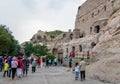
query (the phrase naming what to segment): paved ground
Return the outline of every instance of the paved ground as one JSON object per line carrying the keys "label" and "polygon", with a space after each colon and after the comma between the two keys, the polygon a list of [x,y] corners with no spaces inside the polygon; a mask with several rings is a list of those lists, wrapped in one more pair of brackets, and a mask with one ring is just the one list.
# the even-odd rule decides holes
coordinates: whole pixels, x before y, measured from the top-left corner
{"label": "paved ground", "polygon": [[10,80],[12,79],[5,77],[7,78],[3,78],[2,75],[2,73],[0,73],[1,74],[0,79],[0,84],[104,84],[106,83],[102,83],[98,81],[97,81],[87,78],[85,81],[81,82],[80,80],[76,81],[74,79],[74,74],[72,72],[68,72],[67,69],[68,68],[60,67],[51,67],[47,68],[38,68],[36,72],[37,73],[31,73],[31,70],[29,70],[29,73],[27,77],[19,78],[15,78],[15,80]]}

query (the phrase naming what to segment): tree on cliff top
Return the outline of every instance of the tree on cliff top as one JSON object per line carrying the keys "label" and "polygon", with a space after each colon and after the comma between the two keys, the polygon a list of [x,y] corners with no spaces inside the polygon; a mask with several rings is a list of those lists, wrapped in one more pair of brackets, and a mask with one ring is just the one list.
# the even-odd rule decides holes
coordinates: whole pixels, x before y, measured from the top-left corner
{"label": "tree on cliff top", "polygon": [[49,34],[52,38],[56,37],[64,32],[59,30],[58,30],[54,30],[56,31],[51,31],[46,33]]}

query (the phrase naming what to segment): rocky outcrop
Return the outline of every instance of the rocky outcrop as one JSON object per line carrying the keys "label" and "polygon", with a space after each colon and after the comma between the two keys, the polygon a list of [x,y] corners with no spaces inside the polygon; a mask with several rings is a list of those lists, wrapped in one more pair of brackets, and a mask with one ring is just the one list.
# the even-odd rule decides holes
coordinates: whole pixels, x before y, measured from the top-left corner
{"label": "rocky outcrop", "polygon": [[[95,26],[97,26],[96,24],[94,27],[92,24],[97,21],[101,19],[107,19],[116,11],[120,8],[120,0],[87,0],[83,5],[78,8],[78,10],[75,23],[75,29],[80,29],[80,33],[85,33],[85,35],[89,35],[91,32],[91,31],[95,32],[94,31]],[[100,29],[102,28],[104,27],[100,27]]]}
{"label": "rocky outcrop", "polygon": [[[115,84],[119,84],[120,82],[119,77],[120,79],[120,0],[87,0],[83,5],[78,8],[78,12],[76,17],[75,28],[73,32],[74,39],[70,41],[63,44],[63,56],[69,55],[69,54],[72,50],[72,49],[74,46],[76,58],[77,57],[83,57],[82,54],[84,54],[84,57],[90,57],[90,64],[91,65],[87,66],[87,75],[90,77],[101,81],[104,82]],[[68,50],[68,52],[65,51]]]}
{"label": "rocky outcrop", "polygon": [[40,30],[35,34],[34,34],[32,38],[31,39],[31,43],[36,44],[40,44],[47,40],[50,41],[48,40],[52,40],[51,39],[50,35],[49,35],[46,33]]}
{"label": "rocky outcrop", "polygon": [[120,79],[120,37],[119,39],[120,35],[120,10],[118,10],[109,20],[107,25],[106,26],[104,30],[105,31],[104,34],[101,35],[99,39],[99,43],[96,45],[92,51],[93,52],[97,54],[91,55],[94,57],[90,58],[95,61],[95,60],[97,61],[93,63],[87,67],[87,71],[90,77],[97,79],[101,81],[110,83],[115,84],[119,84],[120,82],[119,77]]}

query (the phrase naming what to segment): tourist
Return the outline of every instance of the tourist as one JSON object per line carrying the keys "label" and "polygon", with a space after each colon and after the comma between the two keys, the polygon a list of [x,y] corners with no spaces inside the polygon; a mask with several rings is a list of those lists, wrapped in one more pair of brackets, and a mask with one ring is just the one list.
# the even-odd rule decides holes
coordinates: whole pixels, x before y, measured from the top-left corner
{"label": "tourist", "polygon": [[10,55],[7,60],[8,60],[9,68],[8,72],[8,76],[11,77],[11,70],[12,72],[11,67],[12,57]]}
{"label": "tourist", "polygon": [[2,72],[3,68],[3,56],[0,56],[0,72]]}
{"label": "tourist", "polygon": [[81,74],[80,78],[81,76],[81,81],[85,80],[85,71],[86,63],[82,57],[80,64],[80,76]]}
{"label": "tourist", "polygon": [[48,65],[51,66],[52,62],[52,60],[50,58],[49,60],[48,63],[49,61]]}
{"label": "tourist", "polygon": [[4,78],[6,74],[6,72],[8,77],[8,73],[9,67],[8,62],[7,60],[4,64],[4,71],[3,76]]}
{"label": "tourist", "polygon": [[69,61],[69,67],[71,70],[72,66],[72,58],[70,56]]}
{"label": "tourist", "polygon": [[71,51],[69,57],[74,58],[75,56],[75,55],[74,51]]}
{"label": "tourist", "polygon": [[55,66],[57,66],[57,59],[55,57],[54,62]]}
{"label": "tourist", "polygon": [[14,79],[16,72],[18,64],[17,60],[16,62],[16,57],[13,57],[12,60],[11,64],[12,72],[12,79]]}
{"label": "tourist", "polygon": [[60,66],[61,66],[61,61],[59,57],[58,56],[57,65]]}
{"label": "tourist", "polygon": [[49,60],[50,59],[46,58],[46,67],[49,67]]}
{"label": "tourist", "polygon": [[27,77],[29,65],[29,60],[25,57],[23,60],[24,67],[23,70],[23,76],[25,76],[25,73]]}
{"label": "tourist", "polygon": [[41,62],[43,67],[47,66],[46,65],[46,60],[43,56],[42,61],[43,62]]}
{"label": "tourist", "polygon": [[35,58],[32,62],[32,72],[33,74],[36,70],[37,63]]}
{"label": "tourist", "polygon": [[41,65],[41,61],[40,57],[37,57],[37,63],[39,69]]}
{"label": "tourist", "polygon": [[79,76],[79,64],[80,63],[76,62],[75,67],[75,80],[78,80]]}
{"label": "tourist", "polygon": [[18,57],[17,63],[18,61],[17,71],[17,75],[20,79],[22,76],[22,74],[23,70],[22,72],[24,65],[21,57]]}

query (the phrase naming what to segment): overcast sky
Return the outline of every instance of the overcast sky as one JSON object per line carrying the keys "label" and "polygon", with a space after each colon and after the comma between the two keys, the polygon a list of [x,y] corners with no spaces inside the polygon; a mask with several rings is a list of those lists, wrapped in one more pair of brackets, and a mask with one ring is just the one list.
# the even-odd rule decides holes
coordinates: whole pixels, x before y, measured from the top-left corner
{"label": "overcast sky", "polygon": [[33,35],[33,34],[37,33],[38,30],[47,31],[60,30],[64,31],[68,31],[68,29],[72,29],[73,30],[78,7],[79,6],[84,2],[87,0],[0,0],[0,24],[3,24],[8,26],[13,33],[14,37],[21,43],[25,41],[28,41]]}

